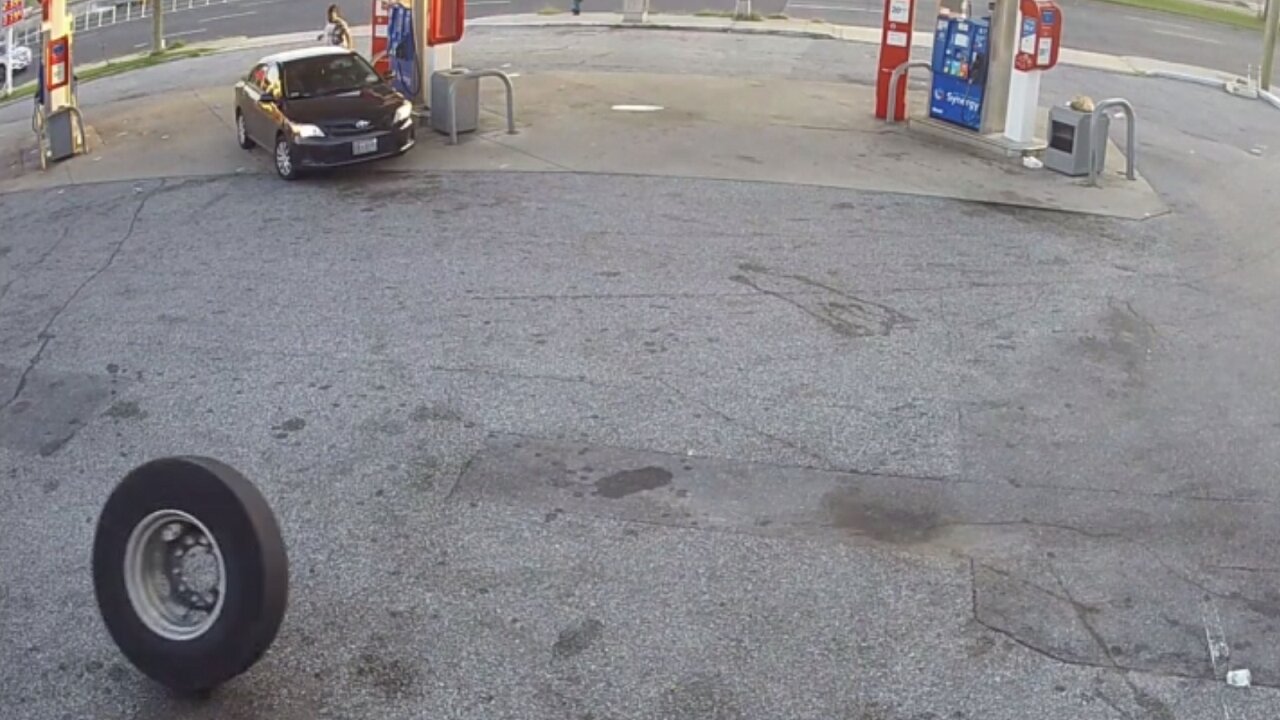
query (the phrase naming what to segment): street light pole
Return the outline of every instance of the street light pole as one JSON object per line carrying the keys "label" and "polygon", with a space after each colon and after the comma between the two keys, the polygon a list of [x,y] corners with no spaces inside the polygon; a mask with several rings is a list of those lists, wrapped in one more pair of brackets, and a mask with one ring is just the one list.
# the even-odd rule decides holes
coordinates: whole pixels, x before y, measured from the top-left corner
{"label": "street light pole", "polygon": [[152,32],[152,52],[160,52],[165,49],[163,15],[163,4],[164,0],[152,0],[153,15]]}
{"label": "street light pole", "polygon": [[13,70],[12,65],[15,39],[13,26],[9,25],[6,29],[7,38],[6,43],[6,53],[4,85],[4,95],[7,96],[12,93],[13,87]]}
{"label": "street light pole", "polygon": [[1270,0],[1267,3],[1267,10],[1264,40],[1263,59],[1260,78],[1260,85],[1263,90],[1270,90],[1272,78],[1278,28],[1280,28],[1280,1]]}

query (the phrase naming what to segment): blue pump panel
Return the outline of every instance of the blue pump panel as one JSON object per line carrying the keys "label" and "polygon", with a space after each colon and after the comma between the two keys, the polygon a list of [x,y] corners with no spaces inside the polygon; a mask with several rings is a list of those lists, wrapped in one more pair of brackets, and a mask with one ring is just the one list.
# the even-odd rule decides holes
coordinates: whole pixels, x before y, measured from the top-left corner
{"label": "blue pump panel", "polygon": [[409,97],[416,96],[419,85],[418,70],[412,11],[409,7],[394,2],[389,8],[387,53],[390,61],[393,88]]}
{"label": "blue pump panel", "polygon": [[975,130],[980,128],[985,87],[989,49],[989,22],[985,19],[939,17],[935,32],[932,66],[932,84],[930,98],[930,117]]}

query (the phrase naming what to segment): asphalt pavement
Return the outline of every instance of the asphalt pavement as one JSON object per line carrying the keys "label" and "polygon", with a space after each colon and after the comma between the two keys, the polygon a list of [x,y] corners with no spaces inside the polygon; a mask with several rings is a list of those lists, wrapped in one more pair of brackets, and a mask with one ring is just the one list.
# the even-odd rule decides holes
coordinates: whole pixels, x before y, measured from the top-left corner
{"label": "asphalt pavement", "polygon": [[[1172,212],[1143,222],[810,184],[567,172],[338,172],[291,184],[252,173],[78,185],[0,196],[0,567],[0,708],[23,720],[400,718],[1006,720],[1274,718],[1280,715],[1275,467],[1280,466],[1279,259],[1274,242],[1275,110],[1196,86],[1063,67],[1046,93],[1088,88],[1132,98],[1143,110],[1140,167]],[[185,452],[217,455],[253,477],[278,512],[291,557],[291,603],[280,637],[260,664],[204,701],[172,697],[127,667],[97,619],[87,564],[94,519],[114,481],[145,458]],[[573,69],[621,78],[648,52],[646,72],[837,83],[874,74],[865,46],[814,40],[568,28],[553,31],[484,29],[457,59],[481,68],[514,61],[523,77]],[[153,88],[189,89],[201,80],[191,68],[235,67],[231,53],[98,81],[85,105]],[[1253,688],[1228,688],[1225,671],[1250,668]],[[817,125],[807,130],[838,147],[847,136]]]}

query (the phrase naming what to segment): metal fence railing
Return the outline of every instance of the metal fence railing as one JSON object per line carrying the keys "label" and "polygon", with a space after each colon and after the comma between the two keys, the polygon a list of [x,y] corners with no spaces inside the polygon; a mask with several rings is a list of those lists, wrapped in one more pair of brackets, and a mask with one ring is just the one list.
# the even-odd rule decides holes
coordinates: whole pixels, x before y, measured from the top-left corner
{"label": "metal fence railing", "polygon": [[[95,0],[70,6],[69,11],[73,17],[73,33],[83,33],[122,23],[149,18],[152,11],[152,0]],[[40,44],[40,24],[38,8],[35,14],[15,26],[15,44],[31,47]],[[238,0],[162,0],[165,14],[217,5],[234,3]]]}

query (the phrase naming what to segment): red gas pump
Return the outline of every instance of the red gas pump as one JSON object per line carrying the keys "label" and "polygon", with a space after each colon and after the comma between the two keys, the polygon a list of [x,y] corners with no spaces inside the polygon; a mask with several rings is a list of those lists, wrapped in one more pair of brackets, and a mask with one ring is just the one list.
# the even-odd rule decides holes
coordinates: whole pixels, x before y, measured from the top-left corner
{"label": "red gas pump", "polygon": [[432,46],[459,42],[463,35],[465,18],[465,0],[430,0],[427,45]]}
{"label": "red gas pump", "polygon": [[[889,86],[893,70],[910,59],[915,0],[885,0],[884,18],[876,82],[876,96],[875,117],[885,120],[890,105]],[[895,118],[906,116],[906,82],[899,83],[897,97],[892,99]]]}
{"label": "red gas pump", "polygon": [[45,82],[45,91],[50,92],[66,86],[70,81],[71,54],[69,37],[64,36],[51,40],[46,46],[46,54],[44,60],[44,65],[46,73]]}
{"label": "red gas pump", "polygon": [[390,71],[390,60],[387,55],[388,43],[388,28],[390,13],[390,0],[372,0],[372,26],[370,56],[373,66],[380,76],[388,78]]}
{"label": "red gas pump", "polygon": [[1017,42],[1014,59],[1014,69],[1010,76],[1004,132],[1005,137],[1019,144],[1034,144],[1037,125],[1040,84],[1040,78],[1044,70],[1054,67],[1057,63],[1064,21],[1061,9],[1054,0],[1020,0],[1018,8]]}
{"label": "red gas pump", "polygon": [[1016,69],[1024,72],[1049,69],[1057,64],[1063,24],[1062,10],[1054,0],[1021,0],[1019,8],[1021,16],[1021,24],[1019,32],[1019,41],[1014,62]]}

